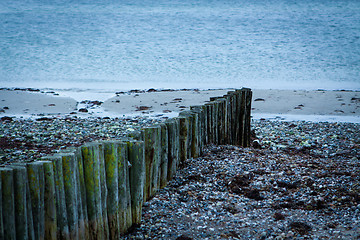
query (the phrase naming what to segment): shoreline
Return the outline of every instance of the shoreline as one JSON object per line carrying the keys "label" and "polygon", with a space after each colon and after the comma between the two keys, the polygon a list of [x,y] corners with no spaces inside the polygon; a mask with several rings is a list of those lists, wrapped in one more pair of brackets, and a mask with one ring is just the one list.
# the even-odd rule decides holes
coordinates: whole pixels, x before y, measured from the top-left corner
{"label": "shoreline", "polygon": [[[165,89],[131,90],[126,92],[106,91],[89,91],[82,90],[68,91],[59,91],[46,89],[18,88],[1,88],[0,93],[0,117],[23,118],[36,119],[42,117],[74,117],[83,118],[94,117],[125,118],[139,117],[152,118],[167,118],[177,116],[180,111],[187,110],[192,105],[198,105],[206,103],[210,98],[223,95],[233,89],[214,89],[210,90],[188,89],[177,90],[173,89]],[[286,121],[341,122],[347,122],[360,123],[360,91],[344,90],[295,90],[253,89],[252,114],[253,119],[262,119]]]}

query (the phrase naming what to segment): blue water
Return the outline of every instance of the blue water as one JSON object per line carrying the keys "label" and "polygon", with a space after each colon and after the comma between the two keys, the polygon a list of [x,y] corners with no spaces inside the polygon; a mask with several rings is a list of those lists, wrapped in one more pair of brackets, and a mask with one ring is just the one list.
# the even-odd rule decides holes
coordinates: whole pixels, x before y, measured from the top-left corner
{"label": "blue water", "polygon": [[258,0],[254,1],[244,0],[231,1],[191,0],[92,1],[88,0],[67,1],[53,0],[0,0],[0,87],[17,86],[74,88],[100,88],[122,89],[126,88],[169,87],[238,87],[245,86],[259,88],[287,88],[360,89],[360,0]]}

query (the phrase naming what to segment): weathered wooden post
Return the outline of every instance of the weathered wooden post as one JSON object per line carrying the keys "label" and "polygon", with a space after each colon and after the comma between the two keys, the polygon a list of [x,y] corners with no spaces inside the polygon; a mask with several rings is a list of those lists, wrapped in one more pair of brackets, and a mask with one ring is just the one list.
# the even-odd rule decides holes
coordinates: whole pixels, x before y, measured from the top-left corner
{"label": "weathered wooden post", "polygon": [[246,96],[245,117],[245,130],[244,128],[245,135],[244,146],[246,147],[250,146],[251,128],[251,107],[252,97],[252,93],[251,89],[247,88],[243,88],[243,92],[244,90],[246,92]]}
{"label": "weathered wooden post", "polygon": [[85,168],[84,169],[84,177],[86,186],[86,190],[87,210],[89,222],[89,239],[105,239],[104,226],[104,222],[102,212],[101,191],[100,168],[99,149],[98,144],[93,143],[89,143],[81,146],[82,155]]}
{"label": "weathered wooden post", "polygon": [[180,127],[180,162],[179,164],[181,168],[185,162],[185,161],[188,157],[188,148],[190,140],[190,129],[189,118],[183,116],[179,116],[178,119],[179,119]]}
{"label": "weathered wooden post", "polygon": [[[27,177],[27,172],[25,166],[10,165],[9,168],[13,169],[14,194],[15,217],[16,235],[17,239],[23,238],[24,239],[28,239],[27,209],[26,189]],[[2,206],[0,204],[0,209]],[[1,185],[1,180],[0,183]],[[1,191],[0,194],[1,196]],[[1,214],[1,209],[0,212]],[[0,238],[3,239],[5,238]]]}
{"label": "weathered wooden post", "polygon": [[61,150],[62,153],[71,153],[75,154],[75,161],[76,187],[78,190],[76,208],[78,211],[78,229],[79,239],[88,239],[88,219],[87,215],[86,196],[86,191],[84,179],[84,169],[81,151],[81,147],[70,147],[65,149]]}
{"label": "weathered wooden post", "polygon": [[205,140],[204,139],[206,134],[205,133],[206,130],[205,125],[205,117],[206,119],[205,113],[202,107],[203,106],[191,106],[190,108],[192,112],[196,113],[198,116],[198,127],[197,131],[198,139],[198,145],[199,153],[198,151],[199,156],[202,155],[202,149],[204,145]]}
{"label": "weathered wooden post", "polygon": [[161,154],[160,173],[160,188],[164,188],[167,184],[168,174],[168,153],[169,149],[168,144],[169,144],[168,135],[168,128],[166,124],[165,123],[161,123],[163,124],[160,124],[161,130],[161,151],[160,156]]}
{"label": "weathered wooden post", "polygon": [[207,128],[208,144],[212,143],[213,145],[215,142],[215,136],[214,127],[215,123],[213,119],[214,117],[214,107],[212,103],[210,102],[205,104],[206,108],[207,120]]}
{"label": "weathered wooden post", "polygon": [[129,155],[129,151],[127,142],[122,141],[117,144],[119,145],[118,150],[118,159],[119,157],[118,168],[119,177],[118,184],[119,191],[120,223],[120,233],[123,234],[131,227],[133,222],[132,217],[131,189],[130,184],[130,176]]}
{"label": "weathered wooden post", "polygon": [[44,220],[45,226],[45,239],[54,240],[58,239],[57,238],[57,222],[56,203],[55,180],[53,165],[54,164],[50,161],[42,161],[44,170],[44,208],[45,216]]}
{"label": "weathered wooden post", "polygon": [[188,134],[187,158],[196,157],[198,154],[198,135],[196,134],[198,125],[198,118],[196,113],[189,111],[182,111],[184,112],[180,112],[179,117],[185,117],[187,118],[189,123]]}
{"label": "weathered wooden post", "polygon": [[2,185],[2,205],[3,231],[3,239],[15,240],[16,238],[16,230],[15,226],[16,220],[15,216],[14,193],[13,169],[6,167],[2,167],[4,168],[0,168],[1,181]]}
{"label": "weathered wooden post", "polygon": [[70,239],[78,239],[78,209],[77,211],[78,195],[80,192],[77,187],[76,178],[76,161],[74,153],[62,153],[58,155],[62,158],[63,176],[64,182],[65,198],[67,215],[69,230]]}
{"label": "weathered wooden post", "polygon": [[174,119],[169,119],[165,121],[166,126],[167,124],[168,134],[168,177],[168,181],[170,181],[176,173],[177,167],[179,162],[180,140],[180,126],[179,119],[177,118],[172,118]]}
{"label": "weathered wooden post", "polygon": [[144,196],[144,201],[149,200],[156,192],[160,187],[159,183],[160,173],[160,164],[161,160],[160,156],[161,142],[161,130],[160,126],[156,125],[155,126],[151,126],[143,128],[144,133],[145,153],[146,174],[146,178]]}
{"label": "weathered wooden post", "polygon": [[238,90],[236,90],[233,94],[235,104],[234,109],[235,107],[235,127],[234,131],[235,135],[234,144],[238,146],[242,145],[241,142],[243,131],[243,117],[242,98],[242,92]]}
{"label": "weathered wooden post", "polygon": [[45,231],[45,225],[44,220],[45,216],[44,207],[44,170],[42,162],[32,162],[27,165],[27,171],[30,191],[33,219],[35,239],[44,239]]}
{"label": "weathered wooden post", "polygon": [[203,139],[202,144],[204,146],[208,144],[209,143],[208,134],[207,136],[208,132],[208,121],[207,110],[207,106],[205,105],[201,105],[201,108],[203,117],[202,136]]}
{"label": "weathered wooden post", "polygon": [[102,143],[100,142],[95,142],[97,145],[99,149],[99,153],[100,171],[101,193],[101,200],[102,208],[101,206],[102,212],[103,222],[104,232],[105,238],[109,238],[109,229],[107,213],[107,197],[108,193],[106,183],[105,161],[104,158],[104,147]]}
{"label": "weathered wooden post", "polygon": [[120,219],[120,215],[119,192],[120,188],[119,187],[119,161],[118,150],[119,146],[117,142],[113,141],[103,141],[104,149],[104,153],[106,176],[106,185],[108,189],[107,207],[109,230],[109,235],[110,239],[118,239],[120,236],[120,222],[123,221],[124,223],[124,219]]}
{"label": "weathered wooden post", "polygon": [[131,200],[132,220],[133,224],[138,225],[141,221],[141,217],[142,207],[144,199],[144,194],[146,174],[145,153],[145,145],[143,141],[138,141],[132,140],[127,142],[129,151],[129,160],[131,164],[130,173],[130,186]]}
{"label": "weathered wooden post", "polygon": [[231,114],[230,112],[231,119],[230,117],[231,126],[231,130],[232,134],[231,135],[231,139],[230,144],[236,144],[236,139],[237,135],[236,130],[238,126],[237,117],[237,105],[235,91],[229,91],[228,94],[230,98],[230,108]]}
{"label": "weathered wooden post", "polygon": [[[54,177],[55,184],[56,212],[57,235],[57,239],[70,239],[69,231],[68,218],[67,216],[66,201],[64,183],[62,157],[59,155],[54,155],[52,156],[46,156],[42,158],[45,161],[51,161],[53,165]],[[35,216],[34,219],[34,227],[36,223]],[[32,184],[29,180],[30,188]],[[29,175],[29,169],[28,172]]]}

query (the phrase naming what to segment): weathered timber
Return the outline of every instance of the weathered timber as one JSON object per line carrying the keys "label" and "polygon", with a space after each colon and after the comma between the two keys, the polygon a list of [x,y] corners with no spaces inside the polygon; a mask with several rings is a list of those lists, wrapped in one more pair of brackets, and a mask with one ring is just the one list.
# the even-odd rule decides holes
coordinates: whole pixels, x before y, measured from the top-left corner
{"label": "weathered timber", "polygon": [[76,161],[74,153],[62,153],[58,155],[60,155],[62,159],[63,175],[64,183],[65,197],[67,216],[68,223],[69,229],[69,233],[70,239],[78,239],[78,209],[77,211],[78,196],[80,193],[77,187],[76,178]]}
{"label": "weathered timber", "polygon": [[84,179],[83,161],[82,159],[81,148],[77,147],[70,147],[65,149],[61,150],[61,153],[71,153],[75,154],[75,160],[76,188],[77,188],[79,192],[77,196],[76,208],[78,212],[78,231],[79,239],[88,239],[88,222],[86,202],[86,191]]}
{"label": "weathered timber", "polygon": [[14,190],[13,169],[5,167],[0,169],[1,180],[2,186],[2,205],[3,231],[3,239],[16,240],[16,233],[15,216],[14,193],[13,188]]}
{"label": "weathered timber", "polygon": [[190,140],[189,118],[188,117],[180,116],[177,118],[179,119],[180,127],[180,133],[179,131],[180,137],[180,161],[179,163],[180,167],[184,165],[185,161],[188,157],[187,156],[188,152],[188,148]]}
{"label": "weathered timber", "polygon": [[152,126],[143,128],[144,134],[145,152],[146,174],[146,178],[144,194],[144,201],[149,200],[156,192],[159,188],[160,167],[161,157],[160,159],[161,139],[161,130],[160,126],[156,125],[157,126]]}
{"label": "weathered timber", "polygon": [[27,209],[27,200],[26,196],[27,184],[26,186],[27,180],[27,171],[25,166],[12,165],[8,166],[13,169],[14,192],[15,219],[16,233],[16,239],[28,239],[28,227],[27,216],[28,218]]}
{"label": "weathered timber", "polygon": [[103,142],[104,148],[104,153],[106,176],[106,185],[108,189],[107,207],[109,230],[110,236],[109,234],[110,239],[118,239],[120,236],[120,218],[119,213],[120,215],[119,196],[119,176],[118,167],[119,161],[118,163],[119,158],[118,153],[118,143],[114,141],[107,141]]}
{"label": "weathered timber", "polygon": [[87,211],[88,215],[89,225],[89,239],[105,239],[104,230],[104,225],[102,212],[101,195],[100,165],[99,154],[99,149],[98,144],[89,143],[81,146],[82,155],[85,168],[84,169],[84,177],[86,188]]}
{"label": "weathered timber", "polygon": [[167,124],[168,136],[168,169],[167,180],[170,181],[174,176],[175,175],[179,160],[180,142],[180,125],[179,120],[180,119],[177,118],[173,119],[169,119],[165,121],[166,126]]}
{"label": "weathered timber", "polygon": [[[70,237],[68,221],[66,205],[65,193],[62,162],[62,158],[60,155],[47,156],[41,159],[46,160],[53,162],[54,177],[55,183],[56,212],[57,234],[57,239],[69,239]],[[36,221],[34,217],[34,226]]]}
{"label": "weathered timber", "polygon": [[145,145],[143,141],[138,141],[132,140],[127,142],[129,151],[129,160],[131,164],[130,173],[130,188],[131,198],[132,220],[133,224],[138,225],[141,221],[141,217],[142,207],[144,199],[144,194],[146,175],[145,153],[144,148],[145,150]]}
{"label": "weathered timber", "polygon": [[133,221],[132,220],[132,210],[130,186],[130,180],[129,151],[128,146],[126,142],[119,142],[118,152],[118,156],[119,160],[118,165],[119,178],[118,181],[119,197],[120,229],[120,234],[124,234],[131,226]]}
{"label": "weathered timber", "polygon": [[45,231],[45,225],[44,220],[45,216],[44,207],[44,170],[42,162],[32,162],[27,165],[27,172],[30,190],[31,201],[33,217],[33,224],[35,236],[35,239],[44,239]]}
{"label": "weathered timber", "polygon": [[245,147],[249,147],[250,146],[251,130],[251,107],[252,97],[252,93],[251,89],[247,88],[243,88],[244,91],[246,91],[246,98],[245,117],[245,121],[244,126],[245,124],[244,130],[245,128],[244,133],[245,137],[244,138],[244,145]]}
{"label": "weathered timber", "polygon": [[55,177],[53,165],[53,162],[49,161],[42,161],[44,170],[44,208],[45,216],[44,220],[45,224],[45,239],[54,240],[58,239],[57,238],[57,223],[56,202],[55,181]]}
{"label": "weathered timber", "polygon": [[169,149],[168,144],[169,144],[168,133],[168,128],[166,124],[165,123],[161,123],[163,124],[160,124],[161,130],[161,151],[160,155],[161,159],[160,168],[160,188],[164,188],[167,184],[168,174],[168,153]]}

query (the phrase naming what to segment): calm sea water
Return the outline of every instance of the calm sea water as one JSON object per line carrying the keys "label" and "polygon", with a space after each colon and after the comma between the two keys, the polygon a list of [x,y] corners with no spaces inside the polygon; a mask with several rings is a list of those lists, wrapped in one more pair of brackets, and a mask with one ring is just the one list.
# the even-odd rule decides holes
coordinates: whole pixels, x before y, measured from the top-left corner
{"label": "calm sea water", "polygon": [[239,0],[235,1],[187,0],[123,0],[119,1],[61,0],[0,0],[0,87],[19,86],[67,88],[106,88],[115,89],[161,87],[165,88],[198,87],[202,88],[221,87],[290,88],[360,89],[360,0]]}

